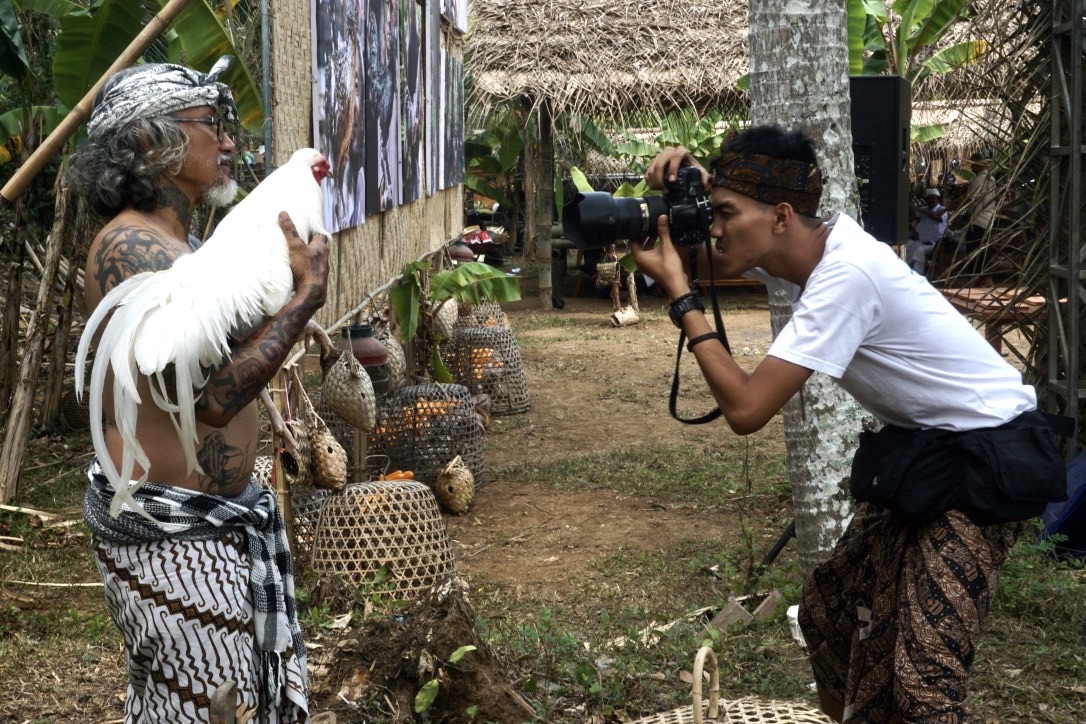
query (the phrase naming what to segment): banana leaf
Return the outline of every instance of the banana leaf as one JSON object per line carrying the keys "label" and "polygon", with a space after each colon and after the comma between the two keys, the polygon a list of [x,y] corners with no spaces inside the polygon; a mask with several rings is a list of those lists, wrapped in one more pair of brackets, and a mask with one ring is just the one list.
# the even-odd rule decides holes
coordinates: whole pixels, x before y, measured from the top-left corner
{"label": "banana leaf", "polygon": [[417,332],[420,310],[423,293],[418,269],[429,269],[429,262],[423,262],[424,268],[418,263],[406,265],[402,281],[389,290],[389,302],[399,321],[399,328],[401,339],[405,344],[410,342],[415,336]]}
{"label": "banana leaf", "polygon": [[570,174],[572,180],[577,190],[583,193],[593,192],[594,190],[584,173],[577,167],[571,167]]}
{"label": "banana leaf", "polygon": [[[228,32],[216,14],[208,5],[206,0],[193,0],[180,14],[173,23],[178,43],[183,51],[188,65],[199,70],[207,71],[223,55],[240,57]],[[238,108],[240,125],[251,133],[261,134],[263,130],[262,95],[248,70],[240,60],[236,60],[219,79],[231,87]],[[169,0],[158,0],[161,6],[165,6]],[[176,51],[171,47],[171,55]]]}
{"label": "banana leaf", "polygon": [[[69,0],[17,0],[15,4],[17,8],[24,12],[42,14],[57,20],[61,19],[64,15],[74,12],[83,12],[83,8],[78,4]],[[1,5],[4,0],[0,0]]]}
{"label": "banana leaf", "polygon": [[481,262],[469,262],[460,264],[455,268],[441,271],[433,276],[430,283],[430,296],[433,301],[440,302],[449,299],[475,304],[487,301],[494,302],[515,301],[521,299],[519,279],[508,275],[501,270]]}
{"label": "banana leaf", "polygon": [[[0,116],[0,164],[10,162],[23,146],[25,108],[16,108]],[[35,135],[39,138],[43,138],[52,132],[63,118],[63,110],[55,106],[38,105],[30,108],[30,122],[40,126]]]}
{"label": "banana leaf", "polygon": [[911,126],[910,131],[910,139],[913,144],[927,141],[931,141],[945,136],[945,128],[940,124],[932,124],[921,126]]}
{"label": "banana leaf", "polygon": [[0,73],[15,78],[24,78],[33,74],[23,45],[20,25],[13,6],[11,0],[0,0]]}
{"label": "banana leaf", "polygon": [[101,77],[141,31],[144,15],[142,3],[125,0],[96,0],[87,12],[70,12],[61,17],[61,30],[57,37],[57,45],[52,68],[56,95],[67,108],[72,108]]}

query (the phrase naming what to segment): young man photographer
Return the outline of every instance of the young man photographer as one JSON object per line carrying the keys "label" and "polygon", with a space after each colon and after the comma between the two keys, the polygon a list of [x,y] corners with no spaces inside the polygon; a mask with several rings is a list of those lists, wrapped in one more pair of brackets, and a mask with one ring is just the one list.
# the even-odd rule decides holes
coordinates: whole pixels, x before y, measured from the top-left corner
{"label": "young man photographer", "polygon": [[[832,377],[887,426],[882,433],[865,435],[853,467],[852,492],[859,500],[854,518],[828,561],[817,567],[804,583],[800,616],[824,711],[840,722],[969,721],[966,682],[1001,563],[1041,499],[1059,499],[1065,486],[1062,463],[1031,387],[931,285],[844,213],[820,220],[821,177],[812,142],[801,134],[763,125],[729,138],[702,181],[711,188],[713,263],[718,277],[734,277],[756,269],[795,285],[793,315],[753,374],[740,369],[708,324],[669,233],[666,216],[658,224],[660,243],[654,250],[631,244],[640,270],[656,279],[669,296],[672,319],[682,328],[713,395],[731,429],[742,435],[761,429],[816,370]],[[662,152],[648,167],[649,185],[662,189],[682,165],[698,165],[684,148]],[[999,448],[1014,449],[1038,471],[999,456]]]}

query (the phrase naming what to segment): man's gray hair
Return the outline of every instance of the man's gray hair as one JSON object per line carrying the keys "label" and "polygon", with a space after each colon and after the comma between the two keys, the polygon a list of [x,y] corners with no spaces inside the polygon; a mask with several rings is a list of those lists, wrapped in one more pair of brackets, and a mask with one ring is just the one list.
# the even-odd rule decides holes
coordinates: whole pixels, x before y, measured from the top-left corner
{"label": "man's gray hair", "polygon": [[169,115],[138,120],[111,134],[88,140],[72,157],[68,171],[73,188],[85,197],[96,212],[105,216],[112,216],[127,208],[148,212],[165,205],[158,188],[162,173],[178,174],[188,149],[188,137],[179,124]]}

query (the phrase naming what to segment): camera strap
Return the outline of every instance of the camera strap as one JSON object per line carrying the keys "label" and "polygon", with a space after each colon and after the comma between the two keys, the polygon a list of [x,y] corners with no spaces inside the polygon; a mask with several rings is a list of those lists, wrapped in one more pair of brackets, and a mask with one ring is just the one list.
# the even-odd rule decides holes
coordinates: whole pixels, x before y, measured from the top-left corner
{"label": "camera strap", "polygon": [[[680,363],[686,339],[686,331],[681,329],[678,342],[675,369],[669,399],[669,412],[674,419],[685,424],[696,425],[711,422],[720,417],[722,413],[719,407],[700,417],[687,419],[679,416],[677,412],[677,400],[679,389],[679,379]],[[709,287],[716,332],[727,352],[731,355],[731,349],[727,338],[717,295],[715,283],[714,266],[711,261],[713,252],[711,239],[706,237],[705,246],[709,262]],[[691,246],[689,250],[692,285],[695,289],[698,283],[697,246]]]}

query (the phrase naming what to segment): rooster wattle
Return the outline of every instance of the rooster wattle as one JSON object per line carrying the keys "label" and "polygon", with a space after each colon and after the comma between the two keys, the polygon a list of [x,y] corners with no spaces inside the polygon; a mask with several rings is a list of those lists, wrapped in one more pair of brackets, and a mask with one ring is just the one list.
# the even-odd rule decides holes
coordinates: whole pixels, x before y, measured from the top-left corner
{"label": "rooster wattle", "polygon": [[[296,151],[287,163],[269,175],[225,216],[209,239],[194,253],[179,257],[168,270],[138,273],[110,290],[87,321],[76,355],[76,391],[81,395],[88,348],[98,328],[109,317],[98,340],[88,388],[92,441],[100,463],[115,492],[110,514],[117,516],[123,504],[143,514],[131,496],[149,477],[149,459],[136,437],[139,396],[137,389],[138,374],[148,377],[154,404],[169,413],[179,436],[189,473],[201,471],[196,455],[195,392],[207,382],[207,371],[220,365],[229,357],[231,340],[247,338],[267,318],[279,311],[293,295],[293,278],[287,244],[277,219],[280,212],[286,210],[303,240],[327,232],[324,227],[321,181],[331,173],[326,157],[318,151],[308,148]],[[103,430],[103,398],[108,370],[112,369],[115,423],[124,446],[119,471],[108,451]],[[141,466],[143,474],[132,484],[135,462]],[[172,367],[172,385],[165,372]]]}

